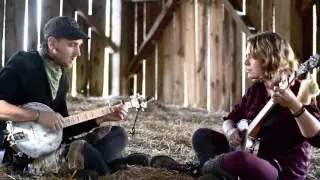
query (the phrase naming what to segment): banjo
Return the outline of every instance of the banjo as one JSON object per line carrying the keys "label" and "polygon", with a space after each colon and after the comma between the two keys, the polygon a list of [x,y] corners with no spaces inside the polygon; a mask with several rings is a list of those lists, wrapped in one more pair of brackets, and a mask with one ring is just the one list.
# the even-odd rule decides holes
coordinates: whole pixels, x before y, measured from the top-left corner
{"label": "banjo", "polygon": [[[239,150],[248,152],[257,156],[259,148],[261,139],[258,138],[258,133],[260,129],[261,123],[264,118],[268,113],[274,106],[275,104],[274,102],[271,98],[267,103],[254,119],[252,121],[249,125],[248,121],[246,119],[242,119],[237,125],[237,127],[239,131],[240,136],[244,139],[242,143],[235,148],[235,150]],[[320,54],[316,54],[312,56],[310,56],[310,57],[307,61],[300,65],[300,67],[288,78],[290,79],[285,78],[281,78],[281,81],[279,85],[280,88],[285,89],[289,88],[298,77],[307,73],[312,72],[314,68],[316,68],[320,66]]]}
{"label": "banjo", "polygon": [[[63,133],[62,129],[57,130],[54,131],[34,121],[7,121],[7,125],[6,129],[7,133],[7,140],[10,146],[19,157],[25,155],[31,158],[37,158],[51,153],[59,147],[62,141],[62,137]],[[104,116],[116,111],[119,104],[106,106],[92,110],[83,112],[73,115],[64,118],[63,124],[63,128],[70,126],[100,117]],[[134,96],[130,96],[130,101],[126,102],[121,102],[129,108],[139,108],[143,109],[147,107],[147,102],[153,98],[144,98],[138,94]],[[26,108],[36,109],[41,111],[45,111],[54,112],[51,108],[41,103],[35,102],[31,102],[20,106]]]}

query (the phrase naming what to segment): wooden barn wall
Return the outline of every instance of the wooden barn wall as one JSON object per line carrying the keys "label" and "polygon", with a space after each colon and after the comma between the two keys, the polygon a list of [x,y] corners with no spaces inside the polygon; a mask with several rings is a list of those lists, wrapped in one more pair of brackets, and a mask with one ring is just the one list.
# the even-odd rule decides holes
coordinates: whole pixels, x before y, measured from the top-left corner
{"label": "wooden barn wall", "polygon": [[[213,111],[229,111],[241,98],[247,89],[252,83],[248,78],[243,76],[245,45],[242,41],[249,35],[263,31],[274,31],[279,33],[285,37],[291,44],[297,56],[301,62],[305,61],[312,53],[312,11],[301,13],[297,7],[299,6],[298,1],[284,0],[280,1],[268,0],[261,1],[247,0],[245,6],[245,15],[239,16],[235,11],[244,11],[242,3],[242,0],[233,1],[223,0],[187,0],[185,1],[179,1],[179,7],[172,12],[172,17],[167,23],[165,27],[160,29],[161,35],[153,39],[152,50],[148,49],[148,53],[141,58],[137,66],[139,70],[136,73],[138,92],[145,87],[146,95],[153,95],[163,102],[167,103],[192,107],[206,108]],[[155,6],[156,2],[150,2],[145,9],[152,8],[151,5]],[[145,14],[145,19],[153,18],[154,14]],[[143,59],[146,63],[146,72],[143,72]],[[145,85],[143,83],[142,74],[146,74]],[[138,7],[143,6],[143,3],[135,3]],[[288,11],[283,11],[283,7],[287,7]],[[136,32],[139,34],[139,24]],[[319,46],[317,46],[317,52],[319,52]],[[316,35],[319,37],[319,30]],[[317,19],[319,25],[319,15]],[[319,4],[317,8],[319,11]]]}
{"label": "wooden barn wall", "polygon": [[[93,96],[102,96],[104,92],[115,93],[119,83],[121,95],[129,95],[136,93],[153,96],[167,103],[192,107],[206,108],[215,111],[227,111],[238,102],[251,83],[242,73],[245,48],[243,41],[250,34],[261,31],[274,31],[283,35],[291,44],[298,58],[303,62],[313,53],[312,4],[300,6],[301,1],[283,0],[279,1],[269,0],[260,1],[250,0],[237,0],[233,1],[223,0],[190,0],[176,1],[170,0],[133,3],[128,1],[121,1],[122,12],[114,17],[110,13],[110,28],[109,37],[105,36],[106,18],[106,6],[107,0],[94,0],[92,6],[92,15],[88,15],[88,0],[64,0],[60,11],[60,1],[52,0],[42,0],[41,9],[41,29],[49,18],[60,15],[75,16],[75,10],[82,12],[76,16],[82,29],[93,36],[90,41],[85,41],[81,48],[82,56],[78,58],[73,68],[67,71],[72,89],[77,93]],[[5,28],[0,28],[0,40],[5,39],[4,47],[0,42],[1,60],[7,61],[12,54],[19,50],[34,50],[38,48],[38,38],[43,39],[42,30],[39,38],[37,30],[37,0],[28,0],[28,43],[24,46],[24,30],[25,0],[16,1],[8,0],[0,0],[0,24],[5,24]],[[121,44],[113,45],[112,38],[117,39],[112,32],[112,23],[121,15]],[[113,67],[120,67],[119,82],[114,81],[119,76],[113,72]],[[317,24],[319,24],[319,1],[303,1],[317,3]],[[104,66],[109,65],[108,74],[104,74]],[[105,54],[106,46],[112,47],[109,53]],[[121,47],[119,52],[114,52],[115,46]],[[319,42],[319,25],[317,25],[317,38]],[[242,12],[246,11],[244,15],[239,16],[236,11]],[[111,7],[115,0],[110,0]],[[288,11],[282,11],[285,6]],[[246,1],[245,7],[241,4]],[[319,53],[319,44],[316,49]],[[107,83],[105,78],[109,78]],[[131,68],[132,72],[127,71]]]}
{"label": "wooden barn wall", "polygon": [[[71,93],[81,94],[93,96],[103,96],[104,80],[104,71],[105,49],[111,41],[110,38],[105,35],[106,19],[106,4],[107,0],[94,0],[92,4],[92,14],[88,15],[89,0],[41,0],[41,4],[39,7],[42,15],[38,15],[38,0],[0,0],[0,22],[1,26],[0,31],[0,41],[5,40],[4,48],[0,42],[1,63],[0,64],[1,68],[4,63],[17,51],[24,50],[36,50],[39,48],[38,39],[39,38],[41,44],[43,40],[43,28],[46,22],[53,17],[58,16],[70,16],[77,19],[83,31],[92,35],[91,40],[84,40],[81,50],[82,55],[78,57],[73,68],[67,70],[70,83],[70,92]],[[24,45],[24,36],[25,16],[26,11],[28,14],[27,32],[26,36],[28,40],[26,45]],[[120,53],[110,51],[109,58],[110,61],[115,58],[119,60]],[[37,20],[39,16],[41,16],[40,27],[40,37],[38,37]],[[111,88],[112,81],[111,77],[106,87]],[[118,1],[113,0],[108,0],[112,6]],[[109,73],[109,77],[113,74],[111,66]],[[81,14],[79,14],[75,17],[76,11],[81,11]],[[117,55],[116,57],[111,57],[112,53]],[[75,92],[71,92],[71,88],[73,88]],[[109,35],[112,35],[110,27],[110,31]],[[26,9],[26,1],[27,3],[27,12]],[[59,5],[62,1],[63,5]],[[5,28],[1,25],[5,24]],[[4,58],[2,62],[2,54]],[[73,75],[77,76],[74,79]],[[90,26],[91,31],[88,30]],[[109,95],[111,92],[109,88]],[[119,12],[117,15],[121,15]],[[90,46],[90,52],[88,51]]]}

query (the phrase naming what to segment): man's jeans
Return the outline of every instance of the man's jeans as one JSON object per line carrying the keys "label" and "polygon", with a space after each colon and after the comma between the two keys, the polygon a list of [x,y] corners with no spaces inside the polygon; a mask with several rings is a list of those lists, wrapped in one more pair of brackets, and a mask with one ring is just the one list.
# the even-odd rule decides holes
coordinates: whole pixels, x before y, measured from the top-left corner
{"label": "man's jeans", "polygon": [[126,146],[127,146],[128,142],[128,136],[124,129],[124,128],[117,126],[112,126],[111,131],[104,137],[95,144],[91,143],[85,143],[84,146],[84,165],[85,169],[95,170],[97,171],[99,175],[104,175],[108,173],[109,171],[108,163],[117,158]]}

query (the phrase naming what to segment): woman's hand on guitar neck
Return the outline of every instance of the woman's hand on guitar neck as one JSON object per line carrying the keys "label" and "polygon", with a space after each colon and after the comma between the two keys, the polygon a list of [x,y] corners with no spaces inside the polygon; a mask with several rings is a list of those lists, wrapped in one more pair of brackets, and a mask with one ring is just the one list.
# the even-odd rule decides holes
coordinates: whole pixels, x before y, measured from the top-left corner
{"label": "woman's hand on guitar neck", "polygon": [[43,125],[53,130],[54,131],[58,129],[62,129],[63,127],[63,118],[59,113],[43,111],[38,111],[40,112],[39,115],[37,122],[38,122]]}

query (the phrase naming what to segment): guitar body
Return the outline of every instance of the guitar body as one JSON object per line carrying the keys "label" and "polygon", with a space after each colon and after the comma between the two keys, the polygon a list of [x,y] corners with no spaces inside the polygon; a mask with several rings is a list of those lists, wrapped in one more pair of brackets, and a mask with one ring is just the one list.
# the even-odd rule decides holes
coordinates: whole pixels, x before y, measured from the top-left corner
{"label": "guitar body", "polygon": [[[8,133],[7,139],[10,145],[17,154],[20,155],[24,154],[32,158],[37,158],[51,153],[59,147],[62,141],[62,134],[63,134],[62,130],[58,130],[54,131],[34,121],[26,121],[22,122],[16,121],[8,121],[6,129]],[[46,111],[53,112],[51,108],[43,104],[35,102],[31,102],[24,105],[21,107],[35,109],[42,111]]]}

